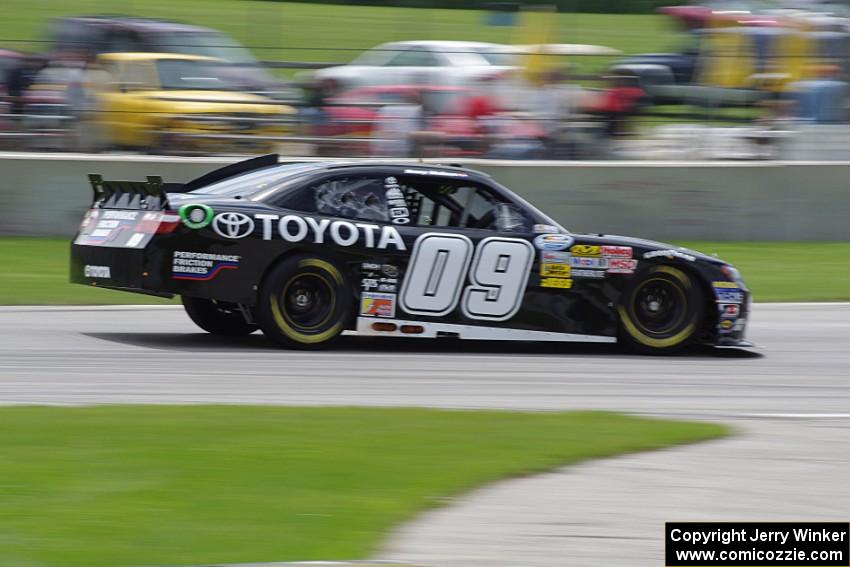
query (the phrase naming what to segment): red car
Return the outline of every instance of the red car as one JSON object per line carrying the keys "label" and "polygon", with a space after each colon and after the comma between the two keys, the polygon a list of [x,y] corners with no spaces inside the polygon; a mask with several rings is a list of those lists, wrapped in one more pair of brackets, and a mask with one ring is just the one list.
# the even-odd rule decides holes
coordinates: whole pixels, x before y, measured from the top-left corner
{"label": "red car", "polygon": [[[311,134],[317,136],[355,138],[368,138],[372,136],[382,108],[391,104],[402,104],[414,102],[421,96],[429,116],[425,129],[442,135],[440,154],[444,156],[469,156],[480,155],[482,151],[481,137],[487,133],[483,126],[484,122],[467,110],[472,100],[481,98],[478,92],[467,87],[432,85],[381,85],[355,88],[344,92],[331,100],[329,105],[324,108],[325,117],[323,123],[312,125]],[[350,154],[369,155],[368,141],[345,144],[334,143],[330,151],[335,155]],[[523,132],[529,128],[523,125]]]}

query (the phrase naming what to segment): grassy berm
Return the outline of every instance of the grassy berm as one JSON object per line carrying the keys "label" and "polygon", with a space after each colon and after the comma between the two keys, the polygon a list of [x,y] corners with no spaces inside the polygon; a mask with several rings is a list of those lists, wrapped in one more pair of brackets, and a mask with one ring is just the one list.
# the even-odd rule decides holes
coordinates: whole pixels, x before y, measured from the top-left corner
{"label": "grassy berm", "polygon": [[[742,273],[755,298],[758,302],[850,300],[850,263],[844,259],[850,258],[850,243],[800,243],[678,242],[678,244],[718,256],[734,264]],[[69,241],[61,239],[0,237],[0,265],[4,266],[0,274],[0,305],[67,304],[135,304],[152,303],[165,304],[169,301],[142,295],[92,288],[68,283]]]}
{"label": "grassy berm", "polygon": [[446,504],[452,497],[485,483],[596,458],[716,438],[728,432],[720,425],[668,421],[594,412],[554,413],[473,412],[414,409],[295,408],[218,406],[107,406],[91,408],[24,407],[0,409],[0,566],[99,567],[209,564],[369,557],[392,528],[425,509]]}

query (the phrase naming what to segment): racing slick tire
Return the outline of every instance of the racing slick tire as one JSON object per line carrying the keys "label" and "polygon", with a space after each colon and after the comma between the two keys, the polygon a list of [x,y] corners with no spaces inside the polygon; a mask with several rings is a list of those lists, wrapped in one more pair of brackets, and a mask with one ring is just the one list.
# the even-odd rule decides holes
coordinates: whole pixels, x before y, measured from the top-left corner
{"label": "racing slick tire", "polygon": [[182,296],[182,302],[186,312],[192,321],[202,329],[214,335],[227,336],[243,336],[251,334],[259,328],[256,324],[248,323],[236,304],[207,299]]}
{"label": "racing slick tire", "polygon": [[287,348],[306,349],[316,349],[328,347],[339,338],[353,312],[353,299],[352,288],[341,270],[333,263],[325,259],[313,256],[299,255],[288,258],[273,268],[264,279],[260,287],[257,311],[257,321],[264,334],[274,342]]}
{"label": "racing slick tire", "polygon": [[666,265],[652,265],[638,273],[622,295],[618,308],[621,323],[620,336],[623,343],[632,350],[647,354],[669,354],[675,352],[694,340],[699,334],[704,316],[704,296],[699,284],[686,272],[674,266]]}

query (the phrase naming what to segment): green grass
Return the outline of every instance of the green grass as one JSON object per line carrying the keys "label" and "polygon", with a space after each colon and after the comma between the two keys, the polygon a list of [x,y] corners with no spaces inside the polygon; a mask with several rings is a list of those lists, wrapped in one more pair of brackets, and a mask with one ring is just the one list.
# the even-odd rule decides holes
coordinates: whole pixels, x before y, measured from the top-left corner
{"label": "green grass", "polygon": [[91,408],[7,408],[0,411],[0,564],[24,567],[114,567],[134,565],[177,565],[284,560],[364,558],[373,552],[390,529],[423,509],[445,504],[449,497],[501,478],[538,472],[578,461],[710,439],[728,433],[724,426],[650,419],[595,412],[553,413],[478,412],[413,409],[296,408],[218,406],[110,406]]}
{"label": "green grass", "polygon": [[715,254],[738,268],[757,302],[850,300],[850,242],[764,243],[730,242],[678,242],[678,244],[709,254]]}
{"label": "green grass", "polygon": [[[850,255],[850,243],[797,243],[677,242],[682,245],[710,254],[714,253],[735,265],[742,273],[757,301],[815,301],[850,300],[850,264],[846,260]],[[129,304],[152,303],[165,304],[169,301],[141,295],[93,288],[68,283],[68,243],[65,239],[0,237],[0,265],[4,265],[4,271],[0,273],[0,305],[57,304]]]}
{"label": "green grass", "polygon": [[[58,16],[92,13],[117,13],[179,20],[223,30],[251,48],[259,59],[334,62],[347,62],[360,51],[383,42],[410,39],[460,39],[515,43],[513,28],[484,26],[482,12],[470,10],[450,10],[324,5],[247,0],[115,0],[4,0],[0,22],[0,45],[24,49],[39,50],[47,20]],[[562,42],[599,44],[617,48],[627,53],[639,53],[667,49],[676,38],[666,18],[654,15],[559,14],[557,24],[558,40]],[[601,68],[601,64],[579,58],[579,65]]]}

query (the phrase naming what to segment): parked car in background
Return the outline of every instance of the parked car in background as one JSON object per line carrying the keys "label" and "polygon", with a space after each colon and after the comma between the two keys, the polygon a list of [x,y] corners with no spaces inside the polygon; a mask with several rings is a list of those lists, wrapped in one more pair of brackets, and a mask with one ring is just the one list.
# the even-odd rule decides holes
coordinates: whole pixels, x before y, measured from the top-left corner
{"label": "parked car in background", "polygon": [[445,84],[467,86],[484,79],[494,79],[517,69],[518,60],[509,46],[491,43],[463,41],[444,41],[428,40],[385,43],[366,51],[347,65],[326,68],[316,71],[314,75],[317,80],[332,80],[346,89],[361,86],[395,84],[419,84],[438,85]]}
{"label": "parked car in background", "polygon": [[219,31],[203,27],[167,21],[135,17],[94,15],[58,18],[49,29],[48,39],[51,58],[84,58],[102,53],[135,52],[188,54],[214,58],[229,64],[221,66],[221,73],[242,89],[278,99],[291,99],[296,95],[291,87],[273,76],[254,56],[247,48]]}
{"label": "parked car in background", "polygon": [[98,60],[112,79],[111,85],[98,95],[98,129],[105,145],[170,151],[192,149],[208,151],[227,150],[235,147],[259,151],[272,146],[273,142],[261,140],[257,136],[278,136],[287,133],[290,129],[280,121],[296,111],[291,107],[279,104],[269,98],[241,91],[221,75],[221,62],[215,59],[192,55],[140,53],[112,53],[101,55]]}

